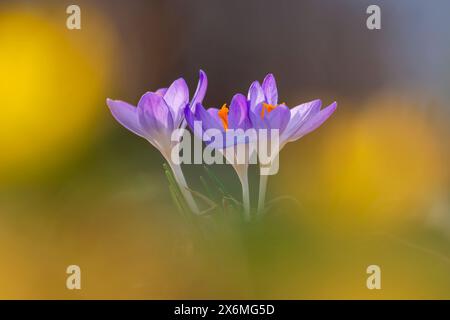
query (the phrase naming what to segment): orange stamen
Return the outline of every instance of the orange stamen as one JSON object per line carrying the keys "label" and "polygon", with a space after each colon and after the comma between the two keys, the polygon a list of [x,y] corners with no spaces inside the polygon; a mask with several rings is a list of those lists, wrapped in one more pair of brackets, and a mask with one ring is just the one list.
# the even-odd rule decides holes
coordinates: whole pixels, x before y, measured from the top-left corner
{"label": "orange stamen", "polygon": [[274,109],[278,106],[277,105],[273,105],[265,103],[263,103],[261,112],[261,117],[263,120],[265,112],[266,109],[269,114],[273,109]]}
{"label": "orange stamen", "polygon": [[227,106],[225,105],[227,104],[223,104],[223,105],[219,111],[218,110],[218,115],[222,122],[222,124],[225,130],[229,129],[228,128],[228,113],[229,111]]}

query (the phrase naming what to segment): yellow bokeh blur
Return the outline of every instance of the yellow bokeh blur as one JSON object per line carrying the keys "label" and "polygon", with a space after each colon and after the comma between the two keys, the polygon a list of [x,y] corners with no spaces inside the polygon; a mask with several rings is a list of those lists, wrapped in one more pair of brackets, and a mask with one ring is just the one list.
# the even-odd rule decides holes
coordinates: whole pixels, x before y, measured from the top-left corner
{"label": "yellow bokeh blur", "polygon": [[[327,44],[338,53],[330,55],[326,47],[314,45],[305,37],[288,45],[288,55],[275,51],[261,51],[259,43],[266,45],[265,34],[259,39],[249,16],[249,29],[244,25],[209,30],[181,6],[154,1],[120,2],[81,1],[81,30],[66,29],[67,4],[56,0],[0,5],[0,118],[0,284],[0,299],[243,299],[450,298],[449,275],[449,162],[446,106],[422,106],[419,101],[444,101],[446,97],[424,93],[426,86],[407,87],[404,93],[386,81],[385,91],[380,92],[378,74],[387,76],[381,65],[388,65],[398,72],[404,62],[373,49],[394,42],[367,42],[345,29],[336,33],[333,23],[313,32],[333,31]],[[171,186],[162,169],[163,157],[149,143],[127,131],[111,115],[104,101],[108,97],[134,102],[139,94],[168,84],[181,75],[194,90],[199,67],[208,73],[210,84],[205,102],[211,105],[250,85],[251,80],[274,71],[281,92],[292,90],[286,97],[299,102],[319,97],[327,102],[338,100],[338,109],[320,128],[285,147],[280,154],[280,171],[269,178],[265,214],[256,213],[258,186],[257,165],[249,170],[253,223],[241,223],[228,204],[236,205],[224,192],[241,201],[239,180],[230,166],[209,166],[216,177],[197,165],[182,165],[190,189],[212,197],[227,209],[200,217],[181,214],[171,196]],[[375,264],[382,268],[382,290],[367,290],[367,266]],[[81,267],[81,290],[67,290],[67,267],[73,263]],[[277,29],[283,41],[296,34],[287,23]],[[225,3],[205,5],[213,14],[226,8]],[[224,39],[232,39],[231,51],[221,48]],[[357,39],[359,62],[351,54]],[[314,19],[306,19],[303,30],[314,24]],[[212,204],[197,195],[198,205]],[[214,50],[202,50],[206,42]],[[243,33],[239,42],[235,31]],[[342,14],[344,21],[352,10]],[[279,35],[270,33],[273,41]]]}
{"label": "yellow bokeh blur", "polygon": [[[431,120],[427,118],[414,101],[384,94],[372,98],[362,106],[359,112],[348,114],[343,110],[324,127],[319,129],[310,145],[299,142],[296,147],[303,152],[295,155],[304,166],[309,168],[308,173],[298,173],[305,176],[295,180],[295,185],[281,177],[281,187],[301,201],[308,201],[315,206],[328,223],[352,226],[356,224],[371,224],[375,223],[390,224],[414,217],[432,204],[435,195],[445,188],[447,176],[443,139]],[[291,172],[299,164],[286,160],[284,170]],[[314,152],[308,157],[315,158],[310,164],[305,153]],[[289,151],[293,154],[297,150],[289,149],[286,157],[290,158]]]}
{"label": "yellow bokeh blur", "polygon": [[[0,80],[0,95],[2,99],[0,114],[2,121],[0,128],[0,183],[20,179],[27,179],[43,172],[65,160],[72,155],[87,137],[95,132],[96,124],[104,108],[103,101],[109,77],[107,70],[111,69],[108,49],[111,45],[112,40],[105,27],[98,24],[82,30],[67,30],[64,16],[57,18],[40,10],[30,10],[21,7],[5,8],[0,11],[0,69],[2,73]],[[88,38],[94,33],[99,35],[100,43],[93,44]]]}

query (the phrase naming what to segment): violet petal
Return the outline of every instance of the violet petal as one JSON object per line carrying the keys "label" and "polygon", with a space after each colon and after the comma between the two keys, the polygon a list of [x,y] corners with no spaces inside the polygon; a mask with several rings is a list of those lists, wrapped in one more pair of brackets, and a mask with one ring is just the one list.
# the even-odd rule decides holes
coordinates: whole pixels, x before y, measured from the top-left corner
{"label": "violet petal", "polygon": [[278,103],[278,94],[276,82],[274,77],[273,74],[268,74],[264,79],[262,84],[262,88],[264,92],[266,99],[267,102],[275,107]]}
{"label": "violet petal", "polygon": [[186,106],[189,101],[189,90],[187,84],[183,78],[179,78],[172,83],[164,95],[164,99],[166,103],[170,110],[174,123],[174,127],[178,127],[182,120],[184,107]]}
{"label": "violet petal", "polygon": [[195,110],[196,107],[198,103],[202,103],[206,93],[208,82],[206,74],[203,70],[199,70],[199,79],[197,87],[192,100],[190,104],[192,109]]}
{"label": "violet petal", "polygon": [[259,82],[258,81],[254,81],[251,85],[248,92],[248,96],[247,99],[249,100],[250,104],[250,110],[253,111],[255,110],[257,106],[265,100],[264,92]]}
{"label": "violet petal", "polygon": [[148,92],[142,96],[138,104],[137,110],[139,122],[143,131],[149,136],[152,137],[156,142],[159,139],[164,139],[165,141],[170,141],[171,133],[174,127],[172,116],[168,106],[162,96],[152,92]]}
{"label": "violet petal", "polygon": [[106,102],[112,114],[117,121],[123,126],[130,131],[139,136],[144,137],[145,134],[141,128],[138,119],[137,112],[137,108],[125,102],[118,100],[107,99]]}
{"label": "violet petal", "polygon": [[280,136],[286,128],[289,122],[290,118],[290,111],[288,107],[284,105],[279,105],[274,109],[270,112],[266,112],[264,116],[267,120],[269,130],[270,129],[278,129],[279,131]]}
{"label": "violet petal", "polygon": [[314,101],[307,102],[290,109],[290,113],[291,115],[289,123],[284,132],[282,139],[287,139],[297,131],[304,122],[309,116],[314,114],[320,111],[321,104],[321,100],[312,100]]}
{"label": "violet petal", "polygon": [[244,129],[246,124],[245,121],[248,116],[247,111],[247,100],[245,96],[241,94],[236,94],[233,98],[230,104],[228,115],[228,127],[233,129],[242,128]]}
{"label": "violet petal", "polygon": [[337,103],[333,102],[332,104],[316,113],[303,123],[300,127],[289,139],[289,141],[293,141],[298,139],[315,130],[321,125],[333,114],[337,107]]}

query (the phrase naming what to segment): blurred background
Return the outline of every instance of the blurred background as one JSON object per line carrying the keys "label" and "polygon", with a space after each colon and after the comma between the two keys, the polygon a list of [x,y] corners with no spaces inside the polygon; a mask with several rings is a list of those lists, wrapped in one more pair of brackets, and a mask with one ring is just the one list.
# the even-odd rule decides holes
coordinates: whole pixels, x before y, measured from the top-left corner
{"label": "blurred background", "polygon": [[[156,1],[78,1],[81,11],[81,30],[66,29],[68,1],[0,1],[0,118],[0,298],[47,299],[51,298],[176,299],[196,298],[333,299],[363,298],[372,299],[450,299],[450,214],[449,137],[450,33],[447,16],[450,1],[436,0],[432,6],[420,0],[375,1],[356,0],[260,1],[178,0]],[[269,179],[268,200],[285,197],[272,206],[264,220],[246,228],[221,225],[202,243],[181,220],[171,200],[162,168],[163,158],[151,145],[121,127],[111,116],[104,100],[108,97],[136,104],[143,92],[166,86],[182,75],[194,92],[200,67],[208,73],[209,85],[205,105],[220,106],[238,92],[246,93],[251,82],[271,72],[276,76],[281,100],[291,106],[320,97],[326,105],[337,99],[338,110],[320,129],[287,146],[281,154],[280,172]],[[72,264],[81,266],[82,290],[66,290],[66,267]],[[366,289],[366,267],[373,264],[381,266],[382,290]],[[366,28],[366,8],[373,3],[381,7],[381,30],[371,31]],[[231,168],[221,166],[213,169],[239,197],[238,181]],[[183,168],[191,187],[200,191],[197,167]]]}

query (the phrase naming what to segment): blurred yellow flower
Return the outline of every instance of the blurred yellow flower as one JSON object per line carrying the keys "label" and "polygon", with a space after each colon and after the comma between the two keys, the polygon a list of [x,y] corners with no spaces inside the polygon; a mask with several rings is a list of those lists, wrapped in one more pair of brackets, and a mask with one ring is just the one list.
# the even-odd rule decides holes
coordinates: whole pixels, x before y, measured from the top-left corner
{"label": "blurred yellow flower", "polygon": [[[99,19],[93,19],[95,25],[81,30],[73,31],[66,29],[64,20],[57,20],[35,8],[32,12],[22,7],[13,8],[3,7],[0,16],[0,69],[2,73],[0,80],[0,95],[2,99],[0,111],[2,122],[0,129],[0,183],[14,179],[32,176],[61,162],[73,153],[89,135],[93,134],[95,121],[104,109],[103,97],[107,83],[107,72],[110,62],[107,51],[111,39],[103,26],[96,25]],[[96,44],[89,40],[96,33]]]}
{"label": "blurred yellow flower", "polygon": [[[383,223],[391,223],[395,221],[403,221],[429,205],[436,192],[440,191],[446,178],[446,170],[443,151],[442,140],[434,126],[431,118],[427,118],[415,102],[392,96],[377,96],[371,100],[356,113],[344,113],[323,132],[328,137],[312,146],[298,146],[302,153],[295,156],[308,168],[307,173],[299,173],[295,188],[286,191],[294,194],[299,201],[306,201],[314,205],[325,220],[343,225]],[[297,161],[294,165],[298,168]]]}

